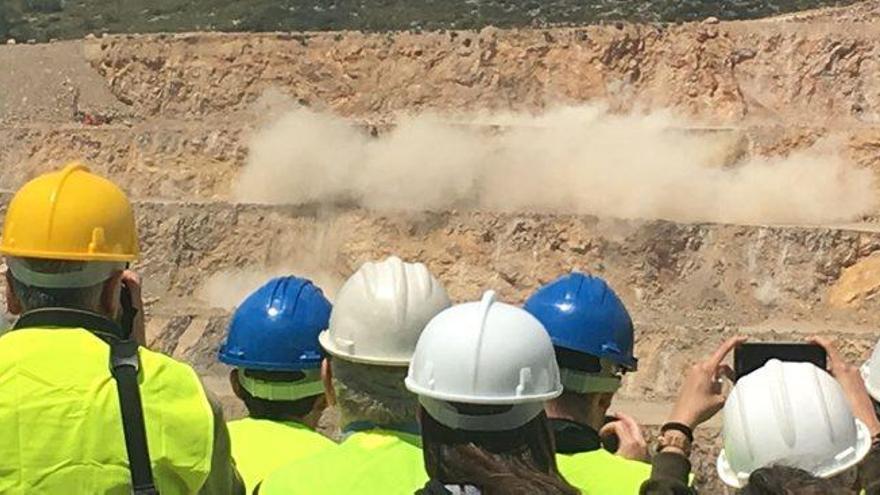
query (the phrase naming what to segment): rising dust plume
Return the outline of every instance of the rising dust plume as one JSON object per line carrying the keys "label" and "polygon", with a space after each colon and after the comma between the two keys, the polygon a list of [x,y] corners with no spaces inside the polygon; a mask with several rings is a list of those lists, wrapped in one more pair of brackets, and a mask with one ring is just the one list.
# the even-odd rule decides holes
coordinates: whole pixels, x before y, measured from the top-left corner
{"label": "rising dust plume", "polygon": [[541,114],[480,114],[454,118],[431,114],[401,117],[394,129],[374,139],[341,117],[300,108],[290,111],[257,133],[252,141],[248,160],[236,186],[236,198],[245,202],[281,204],[320,203],[353,203],[375,210],[438,210],[454,208],[588,214],[613,217],[737,223],[788,223],[813,224],[852,220],[874,211],[876,192],[873,173],[846,162],[829,142],[783,157],[748,157],[742,140],[733,132],[693,132],[665,112],[646,115],[613,115],[594,105],[553,109]]}

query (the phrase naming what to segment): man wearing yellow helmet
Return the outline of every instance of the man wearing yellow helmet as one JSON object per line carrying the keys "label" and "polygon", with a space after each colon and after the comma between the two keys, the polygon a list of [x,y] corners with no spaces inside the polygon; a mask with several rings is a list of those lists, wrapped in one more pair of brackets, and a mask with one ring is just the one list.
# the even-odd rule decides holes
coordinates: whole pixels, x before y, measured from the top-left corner
{"label": "man wearing yellow helmet", "polygon": [[76,163],[62,170],[37,177],[18,190],[7,211],[0,248],[7,265],[7,303],[10,313],[21,315],[12,330],[0,337],[0,476],[0,493],[133,493],[137,494],[244,493],[244,488],[230,458],[228,433],[219,408],[208,398],[195,372],[189,366],[143,348],[143,325],[137,325],[139,302],[137,278],[125,269],[139,254],[132,204],[117,186]]}

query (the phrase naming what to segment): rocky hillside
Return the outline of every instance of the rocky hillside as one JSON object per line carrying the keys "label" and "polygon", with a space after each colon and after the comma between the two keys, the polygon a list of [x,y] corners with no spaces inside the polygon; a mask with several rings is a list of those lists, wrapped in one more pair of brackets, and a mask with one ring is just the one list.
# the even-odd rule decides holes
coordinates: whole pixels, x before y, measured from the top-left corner
{"label": "rocky hillside", "polygon": [[[704,21],[679,25],[623,24],[572,28],[386,33],[163,34],[110,36],[44,44],[0,46],[0,196],[0,213],[11,191],[35,175],[70,159],[82,159],[126,188],[135,200],[144,258],[135,267],[145,275],[150,345],[192,363],[234,415],[240,411],[215,355],[233,305],[269,275],[293,272],[314,278],[331,292],[362,262],[394,254],[428,263],[457,302],[476,297],[485,288],[496,288],[504,299],[517,304],[539,285],[574,268],[594,272],[610,280],[632,312],[637,325],[640,371],[629,376],[616,406],[651,426],[663,422],[686,366],[735,332],[763,340],[796,340],[815,333],[839,337],[850,360],[863,360],[876,340],[880,293],[880,232],[875,221],[846,225],[735,225],[610,218],[585,215],[467,209],[374,211],[352,204],[320,203],[264,205],[238,203],[232,191],[251,151],[256,129],[273,113],[273,102],[290,101],[343,116],[369,136],[383,137],[407,113],[434,111],[452,113],[485,109],[535,111],[562,104],[605,104],[614,115],[667,110],[691,132],[725,134],[735,156],[784,156],[824,139],[838,140],[848,160],[880,173],[880,23],[870,22],[877,2],[751,22]],[[699,486],[707,493],[721,493],[714,469],[719,421],[700,429],[704,440],[695,456]],[[809,196],[805,177],[779,186]],[[473,128],[473,133],[505,132],[496,125]],[[88,2],[65,2],[65,10]]]}

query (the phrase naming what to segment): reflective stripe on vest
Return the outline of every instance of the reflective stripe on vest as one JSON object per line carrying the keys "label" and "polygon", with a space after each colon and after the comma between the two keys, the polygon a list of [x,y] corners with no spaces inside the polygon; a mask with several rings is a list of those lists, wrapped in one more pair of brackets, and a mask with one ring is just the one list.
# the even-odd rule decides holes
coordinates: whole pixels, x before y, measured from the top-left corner
{"label": "reflective stripe on vest", "polygon": [[557,454],[558,469],[568,482],[586,494],[617,495],[631,495],[638,494],[641,484],[651,476],[651,464],[626,459],[615,455],[603,449],[598,450],[570,455],[562,454]]}
{"label": "reflective stripe on vest", "polygon": [[[116,385],[109,371],[109,346],[85,329],[27,328],[4,334],[0,339],[0,439],[0,492],[7,494],[41,493],[54,494],[77,492],[82,493],[129,494],[131,487]],[[198,491],[209,475],[213,445],[213,413],[197,376],[191,368],[166,356],[141,348],[141,392],[154,478],[161,495],[188,494]]]}
{"label": "reflective stripe on vest", "polygon": [[337,447],[312,457],[286,465],[268,476],[260,487],[260,495],[353,494],[411,495],[428,481],[418,435],[377,429],[353,434]]}
{"label": "reflective stripe on vest", "polygon": [[228,423],[232,454],[239,472],[247,485],[247,494],[252,493],[255,486],[274,470],[293,461],[312,456],[326,449],[335,447],[337,445],[329,439],[301,424],[293,422],[279,422],[262,419],[245,418]]}

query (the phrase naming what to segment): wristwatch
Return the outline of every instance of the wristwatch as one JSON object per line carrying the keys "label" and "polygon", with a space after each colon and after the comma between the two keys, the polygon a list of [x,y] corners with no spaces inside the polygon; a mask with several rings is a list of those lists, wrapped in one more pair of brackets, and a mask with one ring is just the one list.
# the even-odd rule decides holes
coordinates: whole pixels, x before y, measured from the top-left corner
{"label": "wristwatch", "polygon": [[689,457],[691,452],[691,442],[688,437],[678,430],[671,430],[671,429],[663,432],[657,439],[658,442],[657,453],[661,453],[666,449],[670,447],[678,449],[687,457]]}

